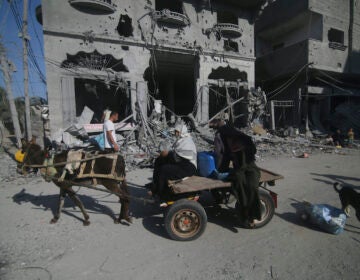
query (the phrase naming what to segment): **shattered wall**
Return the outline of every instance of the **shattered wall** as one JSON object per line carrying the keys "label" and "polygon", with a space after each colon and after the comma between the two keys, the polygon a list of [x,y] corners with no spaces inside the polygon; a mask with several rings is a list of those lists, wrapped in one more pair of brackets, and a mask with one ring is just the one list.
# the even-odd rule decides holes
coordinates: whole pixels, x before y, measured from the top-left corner
{"label": "shattered wall", "polygon": [[[257,57],[259,57],[259,71],[262,71],[263,64],[274,55],[278,56],[276,60],[280,60],[284,63],[286,58],[281,59],[279,53],[285,52],[287,48],[293,48],[292,52],[296,55],[302,52],[306,52],[307,56],[305,63],[313,62],[315,66],[321,69],[337,72],[349,72],[348,66],[349,52],[357,52],[360,47],[360,31],[359,27],[360,17],[360,6],[353,1],[343,0],[339,1],[333,0],[329,1],[309,0],[293,1],[295,0],[279,0],[267,7],[262,16],[256,24],[256,31],[258,40],[257,49]],[[351,12],[354,20],[350,26]],[[300,50],[304,44],[306,45],[304,50]],[[267,76],[274,75],[268,71]],[[353,9],[351,9],[351,2],[353,2]],[[360,72],[360,68],[357,68],[356,72]]]}
{"label": "shattered wall", "polygon": [[358,65],[360,43],[359,39],[360,35],[359,23],[360,17],[360,5],[355,1],[342,0],[338,1],[332,0],[328,1],[322,0],[278,0],[266,8],[256,24],[257,48],[256,74],[257,84],[265,89],[270,100],[290,100],[299,104],[297,121],[291,125],[304,125],[304,121],[309,117],[311,128],[324,132],[329,129],[335,129],[331,121],[331,117],[342,102],[358,103],[360,85],[359,81],[360,69]]}
{"label": "shattered wall", "polygon": [[[208,109],[209,92],[205,90],[210,80],[209,75],[217,69],[229,67],[243,73],[250,87],[255,85],[254,69],[254,30],[252,21],[256,12],[254,4],[243,4],[232,1],[214,1],[210,6],[208,1],[177,1],[177,7],[173,2],[149,0],[75,1],[43,1],[42,6],[44,38],[49,106],[52,132],[65,127],[74,122],[79,115],[78,93],[80,86],[76,81],[83,79],[93,80],[108,85],[101,94],[109,94],[126,84],[129,90],[118,94],[127,94],[131,101],[131,108],[134,113],[137,90],[137,83],[147,83],[150,95],[157,97],[158,91],[165,104],[175,104],[172,109],[179,113],[193,112],[199,120],[205,121],[209,118]],[[179,95],[181,90],[176,87],[183,79],[187,85],[182,91],[191,92],[188,96],[194,100],[177,107],[176,98],[170,98],[168,91],[174,95]],[[109,56],[121,66],[117,68],[110,65]],[[168,76],[173,78],[174,85],[165,84]],[[179,54],[179,59],[174,55]],[[197,108],[186,108],[192,106]],[[230,25],[225,22],[230,21]]]}

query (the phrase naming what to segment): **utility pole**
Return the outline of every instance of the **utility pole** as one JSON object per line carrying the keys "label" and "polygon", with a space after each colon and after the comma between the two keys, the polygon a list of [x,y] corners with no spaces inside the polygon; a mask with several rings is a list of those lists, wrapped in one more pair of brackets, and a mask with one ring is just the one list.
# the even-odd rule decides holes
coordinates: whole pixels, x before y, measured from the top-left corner
{"label": "utility pole", "polygon": [[11,115],[12,120],[16,138],[17,147],[20,148],[21,146],[21,133],[18,116],[13,97],[11,85],[11,78],[10,71],[15,71],[13,70],[15,69],[10,69],[10,65],[13,68],[13,64],[7,60],[5,53],[5,49],[3,47],[1,43],[0,44],[0,63],[4,76],[4,81],[5,79],[7,97],[9,104]]}
{"label": "utility pole", "polygon": [[306,66],[305,79],[305,89],[304,87],[305,95],[305,132],[306,130],[305,134],[307,135],[309,131],[309,105],[308,87],[308,65]]}
{"label": "utility pole", "polygon": [[28,0],[23,0],[23,26],[22,30],[23,48],[23,63],[24,81],[24,85],[25,107],[25,113],[26,135],[28,141],[32,138],[31,124],[30,107],[29,94],[29,90],[28,75],[29,77],[28,68],[28,49],[27,51],[28,43],[28,33],[27,29],[28,21]]}
{"label": "utility pole", "polygon": [[307,66],[306,64],[305,81],[305,119],[305,137],[308,138],[312,138],[313,136],[309,128],[309,95],[308,91],[309,79],[309,74],[308,72],[310,63]]}
{"label": "utility pole", "polygon": [[297,124],[296,124],[299,128],[301,125],[301,121],[302,117],[301,119],[302,114],[301,110],[302,98],[302,90],[300,87],[298,91],[297,109]]}
{"label": "utility pole", "polygon": [[354,27],[354,13],[355,5],[356,5],[354,0],[350,0],[350,13],[349,22],[348,39],[348,58],[349,56],[348,63],[348,69],[347,69],[351,74],[353,71],[352,67],[353,49],[353,45]]}

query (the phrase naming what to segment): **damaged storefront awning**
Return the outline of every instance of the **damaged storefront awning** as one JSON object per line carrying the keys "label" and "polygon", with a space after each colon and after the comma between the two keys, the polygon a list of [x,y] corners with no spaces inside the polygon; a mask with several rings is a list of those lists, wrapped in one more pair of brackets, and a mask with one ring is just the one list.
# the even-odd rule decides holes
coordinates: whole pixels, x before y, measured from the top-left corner
{"label": "damaged storefront awning", "polygon": [[[84,124],[83,126],[86,132],[89,133],[98,133],[103,131],[103,124],[101,123],[97,123],[99,124]],[[116,132],[117,131],[124,131],[136,129],[134,128],[137,126],[132,123],[126,123],[120,122],[122,123],[116,123],[114,124]]]}
{"label": "damaged storefront awning", "polygon": [[360,97],[360,89],[346,88],[347,89],[336,86],[332,87],[324,87],[308,86],[307,88],[309,95],[328,96],[347,96],[351,97],[352,96],[356,97]]}

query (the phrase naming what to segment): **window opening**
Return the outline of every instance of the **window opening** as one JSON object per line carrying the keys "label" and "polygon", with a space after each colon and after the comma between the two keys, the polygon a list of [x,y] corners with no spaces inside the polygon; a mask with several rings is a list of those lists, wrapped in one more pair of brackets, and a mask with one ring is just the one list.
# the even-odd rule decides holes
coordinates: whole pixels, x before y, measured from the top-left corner
{"label": "window opening", "polygon": [[329,42],[331,42],[338,43],[343,45],[344,43],[344,33],[343,31],[331,28],[328,32],[328,38]]}
{"label": "window opening", "polygon": [[236,15],[230,12],[226,11],[218,11],[217,14],[217,22],[220,23],[229,23],[233,24],[238,25],[238,19]]}
{"label": "window opening", "polygon": [[133,36],[133,34],[132,19],[127,15],[121,15],[120,18],[117,28],[118,33],[122,36],[127,37]]}
{"label": "window opening", "polygon": [[155,3],[155,8],[158,12],[159,11],[166,9],[170,10],[170,11],[178,13],[183,14],[182,3],[181,1],[177,0],[170,0],[172,1],[166,0],[156,0]]}
{"label": "window opening", "polygon": [[238,43],[234,41],[228,40],[224,40],[224,50],[227,51],[239,52],[239,50]]}
{"label": "window opening", "polygon": [[104,80],[99,80],[85,79],[75,78],[75,94],[76,116],[79,117],[83,111],[85,106],[91,109],[94,113],[91,123],[102,123],[102,116],[105,109],[119,112],[119,119],[123,119],[130,114],[131,107],[131,102],[129,94],[125,88],[120,88],[114,85],[107,86]]}

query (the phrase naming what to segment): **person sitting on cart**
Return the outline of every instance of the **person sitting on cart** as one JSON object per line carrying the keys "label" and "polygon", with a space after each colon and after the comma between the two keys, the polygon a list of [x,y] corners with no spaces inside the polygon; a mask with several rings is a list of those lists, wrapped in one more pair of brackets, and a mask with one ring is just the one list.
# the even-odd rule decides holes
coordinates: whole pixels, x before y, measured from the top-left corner
{"label": "person sitting on cart", "polygon": [[155,160],[152,185],[150,183],[151,189],[148,195],[157,195],[161,198],[167,195],[168,180],[174,180],[195,175],[197,171],[197,153],[195,144],[191,136],[188,132],[186,125],[182,123],[175,124],[175,136],[177,138],[170,151],[165,150],[161,151],[159,157]]}
{"label": "person sitting on cart", "polygon": [[223,147],[222,151],[226,154],[230,154],[231,160],[233,163],[233,170],[230,176],[230,179],[232,183],[232,189],[238,202],[241,217],[244,222],[245,226],[252,228],[254,225],[254,219],[261,220],[261,213],[260,200],[258,191],[260,176],[260,169],[256,166],[255,161],[256,147],[251,137],[242,132],[238,129],[229,125],[226,125],[219,127],[218,131],[221,137]]}

